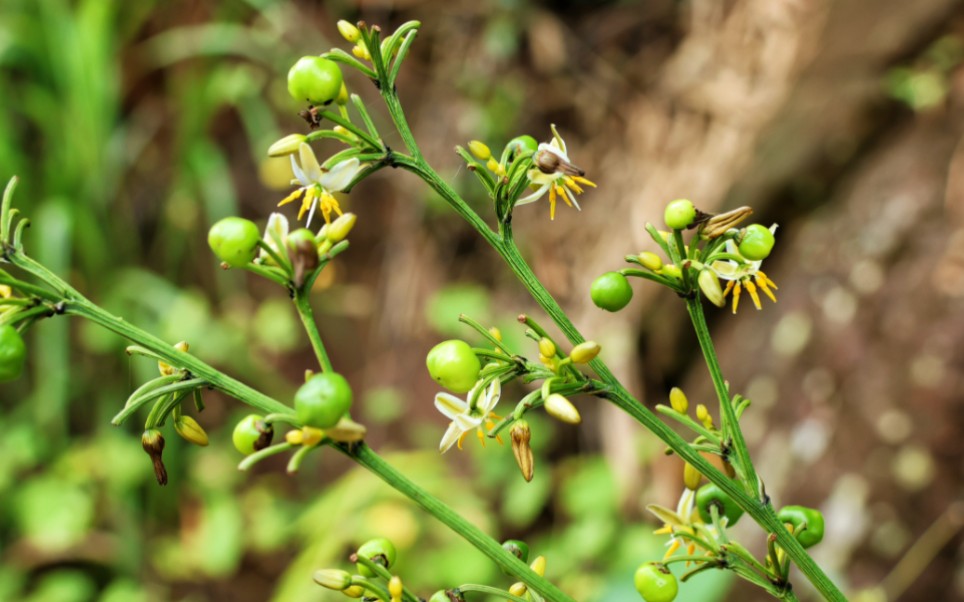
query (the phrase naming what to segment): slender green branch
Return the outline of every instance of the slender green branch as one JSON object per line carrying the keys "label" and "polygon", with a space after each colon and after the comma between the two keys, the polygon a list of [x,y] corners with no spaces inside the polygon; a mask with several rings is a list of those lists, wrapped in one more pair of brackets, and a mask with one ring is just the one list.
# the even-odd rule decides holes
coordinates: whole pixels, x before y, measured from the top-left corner
{"label": "slender green branch", "polygon": [[408,497],[421,507],[461,536],[487,556],[501,568],[516,576],[532,590],[554,602],[576,602],[512,554],[503,549],[501,545],[442,502],[412,482],[362,442],[353,446],[335,445],[334,447],[372,472],[395,489]]}
{"label": "slender green branch", "polygon": [[323,372],[332,372],[333,368],[317,327],[310,304],[309,293],[306,286],[295,291],[294,302],[300,318],[307,333],[321,368]]}

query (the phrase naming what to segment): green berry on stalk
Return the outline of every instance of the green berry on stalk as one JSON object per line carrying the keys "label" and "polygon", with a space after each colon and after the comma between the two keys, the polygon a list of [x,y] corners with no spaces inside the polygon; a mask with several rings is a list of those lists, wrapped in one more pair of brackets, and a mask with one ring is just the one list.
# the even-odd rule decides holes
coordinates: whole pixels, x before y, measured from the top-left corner
{"label": "green berry on stalk", "polygon": [[600,308],[612,312],[619,311],[629,303],[633,296],[633,292],[627,278],[618,272],[607,272],[596,279],[591,286],[590,293],[593,303]]}
{"label": "green berry on stalk", "polygon": [[337,98],[342,88],[343,78],[340,68],[334,61],[318,56],[303,56],[290,69],[288,75],[288,89],[291,96],[298,101],[306,101],[313,105],[325,105]]}
{"label": "green berry on stalk", "polygon": [[[396,548],[392,542],[385,538],[376,538],[366,542],[359,547],[357,551],[358,556],[369,560],[386,568],[390,568],[395,562],[397,554]],[[357,563],[356,566],[360,575],[367,577],[374,577],[375,573],[362,563]]]}
{"label": "green berry on stalk", "polygon": [[664,213],[664,220],[667,226],[675,230],[681,230],[690,226],[696,218],[697,212],[692,202],[685,199],[679,199],[670,202],[666,207]]}
{"label": "green berry on stalk", "polygon": [[478,380],[481,369],[481,363],[469,345],[461,340],[447,340],[436,345],[427,353],[426,363],[430,376],[444,387],[452,392],[461,394],[470,391]]}
{"label": "green berry on stalk", "polygon": [[344,415],[351,407],[353,398],[351,387],[345,378],[339,374],[329,371],[312,376],[297,391],[294,398],[294,405],[298,420],[304,425],[323,429],[335,426]]}
{"label": "green berry on stalk", "polygon": [[9,324],[0,326],[0,382],[10,381],[19,377],[22,372],[26,362],[26,347],[23,339],[15,327]]}
{"label": "green berry on stalk", "polygon": [[232,434],[232,440],[235,447],[239,452],[245,455],[249,455],[265,447],[270,443],[273,433],[272,428],[263,422],[263,416],[251,414],[244,418],[236,425]]}
{"label": "green berry on stalk", "polygon": [[727,518],[727,526],[735,525],[744,512],[726,493],[712,482],[701,487],[696,494],[696,503],[700,517],[706,523],[712,523],[712,507],[716,507],[719,518]]}
{"label": "green berry on stalk", "polygon": [[445,590],[438,590],[430,597],[428,602],[452,602]]}
{"label": "green berry on stalk", "polygon": [[510,153],[510,159],[513,159],[524,152],[535,152],[538,148],[538,143],[534,137],[527,135],[521,135],[509,141],[506,146]]}
{"label": "green berry on stalk", "polygon": [[767,258],[771,252],[775,243],[775,238],[773,233],[770,229],[758,224],[753,224],[746,227],[738,247],[740,254],[746,259],[752,261],[761,261]]}
{"label": "green berry on stalk", "polygon": [[524,541],[510,539],[502,543],[502,547],[523,562],[528,564],[529,552],[529,547]]}
{"label": "green berry on stalk", "polygon": [[821,512],[815,509],[802,506],[790,505],[780,509],[778,516],[781,522],[791,524],[794,530],[795,536],[804,548],[808,548],[818,543],[823,539],[825,527],[824,518]]}
{"label": "green berry on stalk", "polygon": [[634,575],[634,585],[645,602],[671,602],[676,598],[678,591],[678,583],[676,578],[665,565],[658,563],[643,563],[636,571]]}
{"label": "green berry on stalk", "polygon": [[241,267],[251,262],[256,256],[261,236],[257,226],[249,220],[238,217],[227,217],[214,224],[209,231],[208,238],[209,246],[217,257],[223,262],[233,267]]}

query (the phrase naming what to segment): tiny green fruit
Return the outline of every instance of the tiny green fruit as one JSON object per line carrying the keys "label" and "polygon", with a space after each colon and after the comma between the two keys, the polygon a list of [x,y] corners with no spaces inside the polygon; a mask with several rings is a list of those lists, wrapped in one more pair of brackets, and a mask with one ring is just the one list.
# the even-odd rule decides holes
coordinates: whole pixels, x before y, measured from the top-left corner
{"label": "tiny green fruit", "polygon": [[251,414],[244,418],[236,425],[232,434],[232,441],[236,449],[244,455],[248,455],[266,447],[270,444],[273,434],[273,429],[264,422],[263,416]]}
{"label": "tiny green fruit", "polygon": [[257,256],[258,244],[261,239],[259,230],[255,224],[249,220],[238,217],[227,217],[214,224],[209,231],[208,238],[209,246],[217,257],[222,261],[233,267],[241,267],[251,262]]}
{"label": "tiny green fruit", "polygon": [[535,152],[538,148],[538,143],[534,137],[527,135],[521,135],[509,141],[506,146],[510,154],[510,160],[513,160],[524,152]]}
{"label": "tiny green fruit", "polygon": [[294,404],[297,417],[304,425],[323,429],[335,426],[342,417],[351,408],[353,396],[350,385],[342,375],[329,371],[312,376],[297,391],[294,398]]}
{"label": "tiny green fruit", "polygon": [[510,539],[502,543],[502,547],[523,562],[528,563],[530,548],[524,541]]}
{"label": "tiny green fruit", "polygon": [[671,602],[676,598],[678,591],[678,583],[676,578],[665,565],[658,563],[643,563],[636,571],[634,575],[634,585],[645,602]]}
{"label": "tiny green fruit", "polygon": [[450,598],[445,590],[438,590],[430,597],[428,602],[451,602],[451,598]]}
{"label": "tiny green fruit", "polygon": [[298,101],[306,101],[313,105],[324,105],[337,98],[342,88],[343,78],[340,68],[334,61],[318,56],[303,56],[290,69],[288,75],[288,89],[291,96]]}
{"label": "tiny green fruit", "polygon": [[777,516],[782,522],[792,525],[796,537],[804,548],[808,548],[818,543],[823,539],[825,527],[824,517],[818,510],[802,506],[792,505],[781,508]]}
{"label": "tiny green fruit", "polygon": [[753,224],[746,227],[738,247],[740,254],[746,259],[752,261],[761,261],[769,256],[775,244],[775,238],[773,233],[767,228],[759,224]]}
{"label": "tiny green fruit", "polygon": [[627,278],[618,272],[607,272],[596,279],[591,286],[590,293],[593,303],[600,308],[612,312],[620,311],[629,303],[633,296],[633,292]]}
{"label": "tiny green fruit", "polygon": [[727,519],[727,526],[735,525],[744,512],[726,493],[713,483],[708,483],[696,491],[696,503],[700,517],[706,523],[712,523],[712,507],[716,507],[719,516]]}
{"label": "tiny green fruit", "polygon": [[690,226],[696,218],[696,211],[695,207],[691,201],[684,199],[679,199],[670,202],[666,207],[664,213],[664,220],[667,226],[675,230],[681,230]]}
{"label": "tiny green fruit", "polygon": [[0,326],[0,382],[12,381],[20,376],[26,363],[26,346],[20,334],[15,327],[9,324]]}
{"label": "tiny green fruit", "polygon": [[[357,551],[357,555],[383,567],[390,568],[395,562],[397,556],[397,552],[393,543],[386,538],[376,538],[366,542],[359,547]],[[367,577],[375,577],[374,572],[362,563],[357,563],[356,566],[360,575]]]}
{"label": "tiny green fruit", "polygon": [[461,340],[447,340],[436,345],[427,353],[426,363],[430,376],[447,389],[455,393],[465,393],[471,390],[478,380],[481,369],[481,363],[468,343]]}

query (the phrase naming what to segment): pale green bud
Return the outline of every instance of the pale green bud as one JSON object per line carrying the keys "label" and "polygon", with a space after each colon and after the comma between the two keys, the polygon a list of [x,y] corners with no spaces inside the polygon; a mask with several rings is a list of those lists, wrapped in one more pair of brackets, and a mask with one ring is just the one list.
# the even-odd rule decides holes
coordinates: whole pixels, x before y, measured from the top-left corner
{"label": "pale green bud", "polygon": [[586,341],[575,346],[569,356],[574,363],[583,364],[588,363],[597,357],[601,350],[601,346],[594,341]]}
{"label": "pale green bud", "polygon": [[712,269],[704,269],[699,272],[698,279],[698,284],[706,299],[718,307],[723,307],[725,304],[725,299],[718,276]]}
{"label": "pale green bud", "polygon": [[686,414],[688,410],[688,399],[683,391],[677,387],[673,387],[669,394],[669,398],[671,406],[674,410],[682,414]]}
{"label": "pale green bud", "polygon": [[638,257],[640,265],[654,272],[660,270],[663,265],[662,259],[654,253],[647,251],[639,253]]}
{"label": "pale green bud", "polygon": [[361,38],[361,32],[356,26],[345,20],[339,20],[337,23],[337,27],[339,32],[345,40],[351,43],[355,43]]}
{"label": "pale green bud", "polygon": [[471,153],[477,158],[482,161],[485,161],[491,158],[491,152],[488,146],[482,142],[477,140],[473,140],[468,143],[468,147]]}
{"label": "pale green bud", "polygon": [[333,245],[347,238],[357,221],[357,216],[351,212],[343,214],[326,227],[324,233],[325,239]]}
{"label": "pale green bud", "polygon": [[562,395],[557,393],[553,393],[545,400],[544,405],[545,409],[548,414],[561,421],[570,424],[579,424],[581,421],[581,417],[578,411],[575,407],[567,398]]}
{"label": "pale green bud", "polygon": [[352,578],[351,574],[343,570],[333,569],[324,569],[315,571],[313,575],[313,580],[320,585],[328,589],[338,591],[342,591],[350,587]]}
{"label": "pale green bud", "polygon": [[209,442],[208,435],[198,422],[192,416],[180,415],[174,419],[174,426],[175,430],[181,437],[189,442],[202,447],[208,446]]}
{"label": "pale green bud", "polygon": [[300,147],[306,140],[306,136],[301,134],[289,134],[272,144],[268,150],[269,157],[280,157],[290,155],[298,152]]}
{"label": "pale green bud", "polygon": [[556,346],[550,339],[546,337],[542,337],[538,343],[540,355],[547,358],[552,358],[556,353]]}

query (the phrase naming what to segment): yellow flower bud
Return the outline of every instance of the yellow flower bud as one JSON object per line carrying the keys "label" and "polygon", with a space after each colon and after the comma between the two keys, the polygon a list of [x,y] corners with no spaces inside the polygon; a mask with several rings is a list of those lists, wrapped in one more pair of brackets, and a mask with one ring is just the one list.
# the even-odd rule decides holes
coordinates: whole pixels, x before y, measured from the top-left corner
{"label": "yellow flower bud", "polygon": [[352,54],[357,58],[368,61],[371,60],[371,56],[368,50],[360,40],[352,49]]}
{"label": "yellow flower bud", "polygon": [[677,387],[673,387],[670,392],[669,397],[671,407],[676,411],[682,414],[686,414],[688,411],[688,399],[683,391]]}
{"label": "yellow flower bud", "polygon": [[683,479],[685,487],[693,491],[698,489],[702,479],[702,474],[697,469],[687,462],[684,466]]}
{"label": "yellow flower bud", "polygon": [[540,555],[530,564],[530,568],[537,574],[541,577],[545,575],[546,566],[547,562],[544,556]]}
{"label": "yellow flower bud", "polygon": [[[159,361],[158,364],[159,371],[162,376],[166,376],[173,375],[177,369],[163,361]],[[173,346],[176,350],[187,353],[189,345],[186,341],[180,341]]]}
{"label": "yellow flower bud", "polygon": [[706,299],[718,307],[723,307],[725,304],[725,298],[717,275],[712,269],[704,269],[699,272],[698,283]]}
{"label": "yellow flower bud", "polygon": [[679,267],[674,264],[665,264],[661,269],[659,273],[666,276],[680,281],[682,277],[682,273]]}
{"label": "yellow flower bud", "polygon": [[588,363],[597,357],[601,350],[601,346],[594,341],[586,341],[575,346],[569,356],[574,363],[583,364]]}
{"label": "yellow flower bud", "polygon": [[345,20],[339,20],[337,23],[337,27],[339,32],[345,40],[351,43],[355,43],[361,38],[361,33],[357,27],[351,23]]}
{"label": "yellow flower bud", "polygon": [[578,411],[572,403],[565,397],[557,393],[553,393],[545,400],[544,407],[548,414],[561,421],[570,424],[579,424],[581,421],[581,417]]}
{"label": "yellow flower bud", "polygon": [[313,580],[320,585],[328,589],[338,591],[342,591],[351,586],[351,574],[343,570],[333,569],[323,569],[315,571],[313,575]]}
{"label": "yellow flower bud", "polygon": [[174,421],[174,426],[175,430],[181,437],[189,442],[202,447],[208,446],[209,442],[208,435],[200,425],[193,417],[185,415],[178,415]]}
{"label": "yellow flower bud", "polygon": [[285,441],[291,445],[301,445],[303,442],[303,434],[301,430],[290,430],[285,435]]}
{"label": "yellow flower bud", "polygon": [[548,337],[543,337],[539,340],[538,344],[540,355],[541,355],[547,358],[552,358],[556,353],[556,346]]}
{"label": "yellow flower bud", "polygon": [[325,435],[325,431],[314,427],[306,426],[301,429],[302,437],[301,445],[308,446],[314,446],[321,442]]}
{"label": "yellow flower bud", "polygon": [[696,410],[696,415],[699,420],[703,423],[706,428],[713,428],[713,420],[708,410],[704,404],[698,404]]}
{"label": "yellow flower bud", "polygon": [[663,265],[662,259],[654,253],[646,251],[639,253],[638,258],[641,265],[646,268],[654,272],[660,270]]}
{"label": "yellow flower bud", "polygon": [[336,104],[343,106],[347,105],[350,97],[346,86],[343,81],[340,91],[338,95],[335,99]]}
{"label": "yellow flower bud", "polygon": [[388,587],[392,602],[401,602],[403,591],[403,585],[401,579],[398,575],[393,575],[389,581]]}
{"label": "yellow flower bud", "polygon": [[513,595],[519,597],[523,597],[527,594],[527,589],[526,585],[522,582],[516,582],[509,588],[508,592]]}
{"label": "yellow flower bud", "polygon": [[352,585],[341,592],[346,596],[352,598],[361,598],[364,594],[366,590],[362,586],[358,585]]}
{"label": "yellow flower bud", "polygon": [[487,162],[486,166],[489,170],[498,175],[501,176],[505,174],[505,172],[502,166],[494,157],[490,157]]}
{"label": "yellow flower bud", "polygon": [[502,342],[503,340],[502,334],[499,328],[492,326],[488,331],[492,337],[496,339],[497,341]]}
{"label": "yellow flower bud", "polygon": [[281,157],[293,154],[299,151],[300,145],[306,142],[306,136],[301,134],[290,134],[273,143],[268,150],[268,157]]}
{"label": "yellow flower bud", "polygon": [[349,212],[341,215],[326,227],[325,237],[330,243],[335,244],[345,239],[353,228],[357,221],[357,216]]}
{"label": "yellow flower bud", "polygon": [[468,143],[468,147],[471,153],[477,158],[482,161],[486,161],[492,157],[491,152],[489,147],[481,141],[473,140]]}

